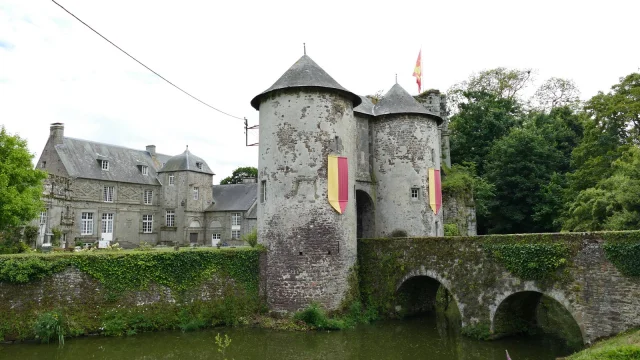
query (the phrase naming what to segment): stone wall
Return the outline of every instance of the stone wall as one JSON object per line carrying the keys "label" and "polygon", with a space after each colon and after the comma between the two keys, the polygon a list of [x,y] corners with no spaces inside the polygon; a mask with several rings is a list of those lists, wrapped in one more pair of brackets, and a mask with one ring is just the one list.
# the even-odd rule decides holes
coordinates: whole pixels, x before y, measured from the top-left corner
{"label": "stone wall", "polygon": [[[425,276],[436,280],[451,292],[461,313],[463,327],[485,327],[489,331],[495,331],[497,314],[507,308],[499,306],[510,296],[525,291],[538,292],[558,302],[571,314],[578,325],[585,343],[590,343],[599,338],[610,336],[640,325],[640,278],[624,276],[607,258],[603,247],[605,243],[619,241],[638,241],[638,232],[620,233],[540,234],[522,235],[407,239],[372,239],[358,240],[359,273],[363,298],[372,300],[369,306],[375,306],[386,315],[393,315],[398,301],[397,291],[404,282],[417,276]],[[560,266],[546,278],[537,280],[526,280],[508,271],[503,261],[496,259],[487,249],[493,244],[506,244],[510,246],[523,246],[523,251],[531,251],[527,244],[559,244],[568,251],[569,256],[558,261]],[[535,265],[546,259],[534,252],[529,259],[520,264],[520,268]]]}

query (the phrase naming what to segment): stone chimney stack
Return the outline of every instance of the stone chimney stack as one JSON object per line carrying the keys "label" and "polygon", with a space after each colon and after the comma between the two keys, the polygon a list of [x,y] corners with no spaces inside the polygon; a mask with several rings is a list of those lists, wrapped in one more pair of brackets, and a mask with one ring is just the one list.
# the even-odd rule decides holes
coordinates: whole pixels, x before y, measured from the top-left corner
{"label": "stone chimney stack", "polygon": [[150,153],[151,156],[155,156],[156,154],[156,146],[154,145],[147,145],[146,147],[146,151]]}
{"label": "stone chimney stack", "polygon": [[64,130],[64,125],[63,123],[55,122],[57,123],[52,123],[50,127],[50,138],[53,142],[53,145],[63,144]]}

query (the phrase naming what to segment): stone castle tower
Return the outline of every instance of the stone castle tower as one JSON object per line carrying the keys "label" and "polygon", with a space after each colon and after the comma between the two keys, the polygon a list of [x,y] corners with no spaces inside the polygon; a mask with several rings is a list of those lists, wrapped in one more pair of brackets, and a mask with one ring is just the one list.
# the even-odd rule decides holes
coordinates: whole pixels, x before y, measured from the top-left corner
{"label": "stone castle tower", "polygon": [[[448,159],[448,146],[442,146],[443,125],[442,98],[439,94],[429,94],[418,102],[397,83],[376,104],[343,88],[310,58],[304,55],[275,84],[252,100],[251,105],[259,111],[260,127],[258,173],[259,180],[258,209],[258,241],[267,248],[264,288],[270,310],[284,312],[299,310],[314,301],[331,310],[339,308],[348,291],[348,275],[356,261],[358,237],[387,237],[397,230],[415,237],[443,235],[443,211],[435,215],[429,205],[429,168],[440,169],[441,158]],[[328,158],[331,154],[348,158],[348,204],[341,215],[328,203]]]}

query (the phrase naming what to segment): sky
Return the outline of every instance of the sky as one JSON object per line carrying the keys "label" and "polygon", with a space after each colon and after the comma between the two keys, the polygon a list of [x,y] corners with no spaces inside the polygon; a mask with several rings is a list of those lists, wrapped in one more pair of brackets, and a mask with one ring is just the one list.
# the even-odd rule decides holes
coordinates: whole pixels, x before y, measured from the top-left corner
{"label": "sky", "polygon": [[[391,89],[397,73],[398,83],[414,95],[419,91],[412,74],[420,48],[423,60],[423,88],[445,91],[475,72],[498,67],[535,69],[536,85],[553,76],[573,80],[586,100],[600,91],[606,92],[624,76],[640,70],[640,41],[637,17],[640,12],[640,1],[498,0],[396,1],[271,1],[57,0],[61,5],[156,72],[208,104],[257,125],[259,113],[249,105],[252,98],[272,85],[302,55],[305,42],[308,55],[344,87],[361,96]],[[182,93],[116,49],[49,0],[0,0],[0,123],[10,133],[26,139],[36,162],[47,140],[51,123],[64,122],[66,136],[141,149],[153,143],[159,153],[174,155],[182,153],[187,145],[192,153],[203,158],[215,173],[216,184],[239,166],[257,166],[258,147],[245,147],[244,122],[217,112]],[[257,132],[251,131],[249,142],[257,142]]]}

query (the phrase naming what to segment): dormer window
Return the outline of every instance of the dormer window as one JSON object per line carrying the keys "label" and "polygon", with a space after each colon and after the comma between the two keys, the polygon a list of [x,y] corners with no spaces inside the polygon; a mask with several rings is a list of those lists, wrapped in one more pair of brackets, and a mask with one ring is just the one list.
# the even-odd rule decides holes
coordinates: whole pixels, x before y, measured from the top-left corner
{"label": "dormer window", "polygon": [[143,165],[141,166],[140,167],[140,168],[142,175],[148,175],[148,166]]}
{"label": "dormer window", "polygon": [[196,167],[201,170],[202,170],[202,168],[203,164],[200,162],[196,162]]}
{"label": "dormer window", "polygon": [[101,169],[105,171],[109,171],[109,161],[107,160],[101,160],[100,159]]}

